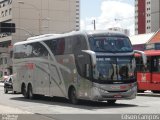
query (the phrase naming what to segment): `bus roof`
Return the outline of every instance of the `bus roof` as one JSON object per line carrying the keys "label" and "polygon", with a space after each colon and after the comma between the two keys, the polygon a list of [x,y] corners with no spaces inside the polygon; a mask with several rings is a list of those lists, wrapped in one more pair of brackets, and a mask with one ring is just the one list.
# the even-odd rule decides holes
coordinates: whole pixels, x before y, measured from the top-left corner
{"label": "bus roof", "polygon": [[145,56],[156,56],[160,55],[160,50],[148,50],[146,51],[143,52],[147,55]]}
{"label": "bus roof", "polygon": [[[160,56],[160,50],[148,50],[144,51],[145,55],[148,56]],[[140,57],[142,55],[136,54],[135,55],[136,57]]]}
{"label": "bus roof", "polygon": [[86,35],[91,36],[100,36],[98,35],[107,36],[118,36],[127,37],[127,36],[119,32],[109,31],[75,31],[71,32],[62,34],[46,34],[33,37],[28,38],[26,41],[23,41],[15,43],[14,45],[25,44],[35,42],[46,40],[48,40],[58,38],[66,37],[76,35],[81,35],[88,36]]}

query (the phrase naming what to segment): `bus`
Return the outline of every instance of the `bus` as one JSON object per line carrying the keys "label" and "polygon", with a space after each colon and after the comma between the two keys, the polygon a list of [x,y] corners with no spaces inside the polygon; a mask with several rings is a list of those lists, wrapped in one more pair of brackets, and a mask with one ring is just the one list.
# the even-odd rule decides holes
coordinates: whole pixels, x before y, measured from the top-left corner
{"label": "bus", "polygon": [[33,98],[37,95],[65,97],[71,101],[71,103],[76,104],[78,103],[80,99],[86,100],[99,101],[106,101],[109,103],[114,103],[120,99],[132,99],[136,97],[137,89],[137,84],[135,74],[135,58],[134,54],[139,53],[145,58],[143,52],[137,51],[133,51],[131,43],[128,37],[120,33],[105,31],[79,31],[75,32],[61,34],[50,34],[33,37],[29,38],[25,41],[15,43],[13,47],[13,70],[14,74],[13,87],[13,91],[17,92],[21,92],[25,98]]}
{"label": "bus", "polygon": [[138,87],[138,91],[142,93],[147,90],[149,90],[153,92],[154,93],[160,93],[160,50],[149,50],[145,51],[145,53],[147,57],[147,66],[145,69],[142,64],[142,59],[139,57],[136,58],[137,68],[137,75]]}

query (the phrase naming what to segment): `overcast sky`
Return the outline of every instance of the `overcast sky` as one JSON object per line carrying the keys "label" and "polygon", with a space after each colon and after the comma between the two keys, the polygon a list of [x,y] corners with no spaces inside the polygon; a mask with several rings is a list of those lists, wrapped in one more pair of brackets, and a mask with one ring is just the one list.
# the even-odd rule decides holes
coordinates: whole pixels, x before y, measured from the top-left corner
{"label": "overcast sky", "polygon": [[134,33],[134,0],[81,0],[81,30],[93,30],[93,26],[92,22],[94,18],[96,21],[96,28],[99,30],[106,30],[107,28],[114,27],[119,27],[127,29],[129,29],[132,36]]}

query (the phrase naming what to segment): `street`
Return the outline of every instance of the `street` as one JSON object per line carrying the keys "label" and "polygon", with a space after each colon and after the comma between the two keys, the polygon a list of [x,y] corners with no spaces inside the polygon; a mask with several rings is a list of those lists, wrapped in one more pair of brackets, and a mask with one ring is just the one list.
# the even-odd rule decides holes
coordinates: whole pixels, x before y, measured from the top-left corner
{"label": "street", "polygon": [[[107,103],[103,102],[95,102],[83,101],[78,105],[73,105],[69,103],[67,99],[61,98],[57,98],[41,97],[37,99],[33,100],[26,99],[20,94],[14,94],[11,92],[7,94],[4,94],[3,90],[3,86],[0,86],[0,113],[2,114],[6,113],[5,109],[3,113],[3,107],[8,110],[7,113],[10,114],[31,114],[44,115],[51,114],[49,115],[57,114],[53,116],[55,120],[57,116],[57,119],[61,118],[62,120],[66,120],[68,118],[63,116],[59,116],[61,115],[68,114],[72,114],[72,116],[79,114],[103,114],[103,117],[99,115],[96,117],[93,115],[95,119],[99,119],[98,116],[104,118],[105,118],[104,115],[109,114],[151,114],[156,114],[160,113],[160,95],[158,94],[153,94],[149,92],[138,94],[137,98],[133,100],[123,100],[117,101],[115,105],[108,105]],[[69,115],[68,119],[70,119]],[[81,119],[81,117],[78,118]]]}

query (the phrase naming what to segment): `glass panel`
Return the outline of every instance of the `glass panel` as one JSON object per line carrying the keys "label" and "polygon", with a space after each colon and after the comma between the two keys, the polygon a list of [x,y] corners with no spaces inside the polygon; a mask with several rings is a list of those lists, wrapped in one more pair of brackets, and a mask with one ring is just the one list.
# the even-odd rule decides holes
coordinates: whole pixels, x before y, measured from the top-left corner
{"label": "glass panel", "polygon": [[153,57],[152,60],[152,72],[160,72],[160,57],[156,56],[157,57]]}
{"label": "glass panel", "polygon": [[124,37],[93,37],[89,38],[89,41],[91,49],[92,50],[96,52],[114,52],[112,53],[117,52],[132,52],[133,50],[130,42],[128,38]]}
{"label": "glass panel", "polygon": [[105,57],[101,58],[103,57],[98,57],[97,60],[97,64],[95,69],[94,70],[94,79],[99,80],[129,80],[135,78],[135,59],[132,57],[118,57],[120,58],[115,57],[111,57],[109,58]]}

